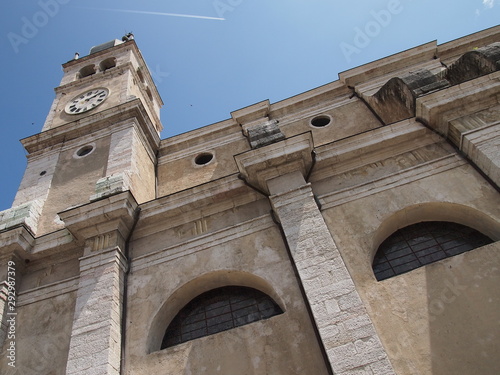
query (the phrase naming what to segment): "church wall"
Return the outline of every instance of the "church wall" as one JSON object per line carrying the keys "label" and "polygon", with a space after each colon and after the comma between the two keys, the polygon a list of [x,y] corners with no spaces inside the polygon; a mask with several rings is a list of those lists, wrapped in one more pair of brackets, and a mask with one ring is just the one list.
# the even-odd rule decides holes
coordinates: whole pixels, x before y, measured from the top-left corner
{"label": "church wall", "polygon": [[16,364],[14,368],[8,365],[7,353],[9,342],[8,338],[4,343],[0,360],[0,367],[4,375],[37,375],[41,374],[66,375],[66,370],[76,296],[76,291],[61,293],[55,292],[54,296],[50,295],[52,291],[45,288],[20,294],[18,300],[16,334]]}
{"label": "church wall", "polygon": [[421,179],[409,180],[397,187],[388,188],[338,205],[332,203],[323,213],[335,240],[392,363],[397,374],[447,374],[468,373],[491,374],[500,364],[496,355],[500,342],[495,316],[500,308],[500,299],[495,286],[500,280],[499,242],[452,257],[382,281],[376,281],[371,265],[376,251],[380,243],[397,229],[421,221],[452,221],[472,227],[496,240],[500,239],[500,200],[497,192],[468,165],[460,165],[446,171],[438,172]]}
{"label": "church wall", "polygon": [[[194,137],[190,142],[186,142],[186,148],[170,152],[169,144],[164,144],[161,150],[161,155],[158,161],[158,198],[208,182],[212,181],[225,177],[229,175],[238,173],[238,169],[234,160],[234,155],[241,153],[248,150],[249,146],[248,142],[239,129],[230,129],[227,133],[222,134],[220,138],[213,140],[206,140],[206,138]],[[197,165],[196,158],[204,154],[209,154],[213,155],[213,159],[206,164]]]}
{"label": "church wall", "polygon": [[[285,136],[289,137],[309,131],[312,132],[313,139],[315,147],[323,145],[358,134],[362,133],[381,126],[381,124],[365,105],[358,98],[350,98],[351,93],[345,93],[343,97],[336,98],[325,101],[318,106],[298,114],[287,114],[280,122],[280,126]],[[325,116],[329,116],[331,120],[330,124],[324,127],[317,127],[311,126],[311,120],[320,115]]]}
{"label": "church wall", "polygon": [[133,191],[137,192],[135,195],[138,202],[143,202],[153,200],[156,196],[156,181],[154,161],[148,153],[144,144],[141,140],[136,131],[134,130],[132,145],[133,150],[131,171],[132,169],[132,187]]}
{"label": "church wall", "polygon": [[[252,195],[245,197],[242,192],[241,202],[223,202],[221,206],[206,206],[199,202],[199,206],[182,215],[178,215],[177,210],[145,226],[140,220],[134,234],[133,245],[130,250],[132,258],[146,256],[200,237],[226,229],[270,213],[271,208],[268,201],[257,195]],[[142,214],[146,214],[148,208],[144,208]]]}
{"label": "church wall", "polygon": [[[87,203],[95,191],[95,185],[98,179],[104,176],[106,166],[109,152],[110,142],[109,136],[97,139],[89,137],[68,142],[63,145],[52,181],[50,190],[45,203],[38,229],[38,234],[47,233],[65,226],[58,218],[57,213],[62,211],[72,206]],[[92,152],[81,157],[76,153],[83,147],[91,144],[94,148]]]}
{"label": "church wall", "polygon": [[56,168],[59,156],[58,152],[54,149],[49,152],[33,154],[28,156],[28,163],[21,183],[13,203],[13,207],[21,205],[37,199],[44,201],[49,191],[54,173]]}
{"label": "church wall", "polygon": [[[1,264],[16,260],[17,318],[17,369],[8,368],[5,354],[0,360],[2,374],[93,374],[101,369],[110,374],[315,374],[491,374],[499,367],[500,330],[498,325],[500,268],[500,198],[498,194],[498,70],[457,84],[448,79],[448,66],[469,52],[486,55],[500,46],[489,47],[488,53],[469,49],[498,40],[499,28],[441,46],[430,43],[340,74],[339,80],[274,104],[266,100],[232,112],[230,119],[160,141],[159,107],[163,104],[135,42],[131,41],[64,64],[64,76],[42,132],[22,141],[28,153],[28,166],[12,209],[0,213]],[[160,350],[164,332],[181,307],[205,291],[228,285],[253,287],[273,298],[284,314]],[[399,228],[423,221],[451,221],[475,228],[498,242],[380,281],[376,280],[371,263],[380,244]],[[85,90],[107,86],[112,94],[99,107],[75,116],[64,113],[66,101]],[[6,270],[0,272],[1,339],[5,333]],[[99,64],[114,56],[118,65],[79,78],[80,69]],[[320,116],[328,121],[313,127],[311,120]],[[89,145],[88,154],[77,154]]]}
{"label": "church wall", "polygon": [[[327,374],[322,356],[281,236],[276,226],[269,216],[265,215],[169,248],[159,252],[133,259],[129,278],[126,356],[126,374],[163,372],[173,374],[231,373],[248,374],[288,374],[297,372],[316,374]],[[185,343],[159,351],[159,344],[169,323],[180,308],[196,296],[207,290],[226,285],[240,285],[256,288],[271,296],[281,307],[285,313],[262,321]]]}

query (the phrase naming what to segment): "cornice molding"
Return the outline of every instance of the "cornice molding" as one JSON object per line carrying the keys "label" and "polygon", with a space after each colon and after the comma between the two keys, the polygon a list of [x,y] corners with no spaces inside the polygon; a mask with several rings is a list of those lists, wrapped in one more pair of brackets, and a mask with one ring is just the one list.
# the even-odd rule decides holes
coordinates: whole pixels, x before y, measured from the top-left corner
{"label": "cornice molding", "polygon": [[280,176],[297,171],[301,173],[305,178],[308,174],[313,162],[312,158],[313,144],[311,132],[307,132],[272,144],[255,149],[247,151],[234,157],[240,172],[247,183],[263,192],[269,194],[267,181]]}
{"label": "cornice molding", "polygon": [[127,238],[133,225],[136,216],[136,212],[138,205],[131,193],[127,191],[106,198],[60,212],[59,215],[64,222],[66,227],[77,241],[84,241],[95,237],[113,232],[118,232],[123,239]]}
{"label": "cornice molding", "polygon": [[140,99],[134,99],[128,102],[69,123],[47,130],[27,138],[22,139],[21,142],[29,154],[54,147],[67,141],[81,137],[87,134],[96,132],[107,129],[112,133],[114,124],[129,120],[140,125],[139,128],[148,144],[151,149],[155,150],[159,147],[160,139],[153,124],[149,118],[148,114],[143,104]]}

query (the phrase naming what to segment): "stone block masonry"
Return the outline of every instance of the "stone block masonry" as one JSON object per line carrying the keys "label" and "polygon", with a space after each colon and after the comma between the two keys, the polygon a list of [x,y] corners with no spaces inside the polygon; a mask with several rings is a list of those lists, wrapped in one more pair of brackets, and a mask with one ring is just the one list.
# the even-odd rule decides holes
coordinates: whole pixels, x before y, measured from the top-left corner
{"label": "stone block masonry", "polygon": [[83,258],[80,263],[81,273],[78,291],[66,375],[78,374],[99,375],[118,375],[120,371],[121,345],[121,315],[123,296],[123,288],[124,258],[118,246]]}
{"label": "stone block masonry", "polygon": [[[311,187],[308,183],[292,190],[271,195],[270,200],[283,228],[290,250],[305,291],[314,318],[332,368],[335,374],[352,374],[354,370],[364,374],[394,374],[391,364],[356,289],[353,281],[345,265],[314,199]],[[287,175],[279,178],[287,179]]]}

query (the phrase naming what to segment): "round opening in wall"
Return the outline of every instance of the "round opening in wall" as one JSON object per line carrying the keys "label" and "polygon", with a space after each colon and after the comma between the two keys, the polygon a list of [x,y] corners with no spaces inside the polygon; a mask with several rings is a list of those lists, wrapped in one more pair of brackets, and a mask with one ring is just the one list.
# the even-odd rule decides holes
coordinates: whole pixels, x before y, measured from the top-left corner
{"label": "round opening in wall", "polygon": [[195,157],[195,164],[200,165],[205,165],[212,161],[214,156],[210,153],[203,153]]}
{"label": "round opening in wall", "polygon": [[38,175],[43,176],[46,174],[46,171],[41,171],[43,172],[39,172],[41,173]]}
{"label": "round opening in wall", "polygon": [[316,128],[324,127],[330,124],[331,120],[331,117],[327,115],[320,115],[315,117],[314,117],[310,122],[313,127],[318,127]]}
{"label": "round opening in wall", "polygon": [[90,145],[85,145],[87,146],[84,146],[77,151],[76,154],[78,157],[82,157],[86,156],[91,153],[94,149],[94,146]]}

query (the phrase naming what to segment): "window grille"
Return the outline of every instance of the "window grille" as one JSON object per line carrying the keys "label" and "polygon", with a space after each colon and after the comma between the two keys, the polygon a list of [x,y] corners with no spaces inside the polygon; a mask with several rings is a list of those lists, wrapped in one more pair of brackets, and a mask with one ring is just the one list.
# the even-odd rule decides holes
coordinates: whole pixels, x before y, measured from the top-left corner
{"label": "window grille", "polygon": [[448,222],[422,222],[398,230],[389,237],[380,245],[373,262],[373,270],[378,281],[383,280],[412,270],[433,262],[462,253],[493,242],[490,238],[471,228],[459,224]]}
{"label": "window grille", "polygon": [[229,286],[211,290],[196,297],[179,312],[166,330],[161,347],[162,349],[195,339],[213,334],[277,315],[283,312],[279,306],[267,295],[253,288],[234,286]]}

